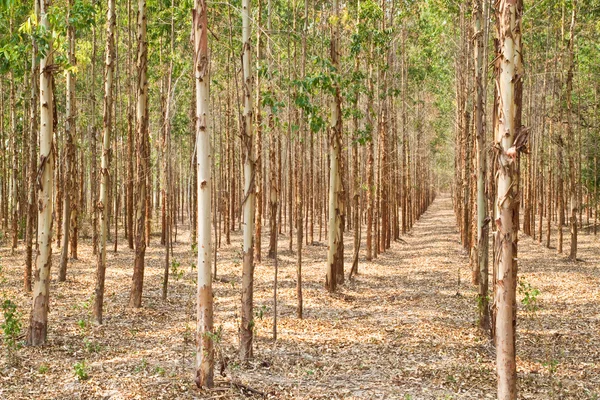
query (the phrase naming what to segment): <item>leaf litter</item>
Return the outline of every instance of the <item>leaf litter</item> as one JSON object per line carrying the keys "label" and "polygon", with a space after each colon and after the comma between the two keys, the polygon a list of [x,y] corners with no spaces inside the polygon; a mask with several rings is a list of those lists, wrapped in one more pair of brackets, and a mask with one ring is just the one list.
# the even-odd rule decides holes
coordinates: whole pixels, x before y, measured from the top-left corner
{"label": "leaf litter", "polygon": [[[194,384],[195,275],[194,258],[187,231],[179,234],[172,259],[178,261],[181,276],[170,275],[168,301],[160,300],[165,250],[154,235],[147,250],[142,309],[127,308],[134,254],[120,236],[118,253],[107,252],[107,274],[103,326],[94,326],[91,316],[96,258],[91,253],[91,239],[80,239],[78,260],[71,260],[65,284],[52,279],[48,345],[41,348],[23,347],[17,351],[18,365],[9,364],[6,356],[0,360],[0,398],[5,399],[386,399],[490,399],[496,398],[495,351],[488,335],[477,330],[476,288],[470,284],[469,258],[461,251],[449,196],[439,196],[406,237],[369,263],[361,256],[358,276],[331,295],[324,290],[326,248],[324,237],[303,249],[304,320],[296,319],[296,254],[288,250],[289,236],[285,230],[279,237],[278,340],[272,341],[273,301],[273,260],[266,258],[268,241],[263,239],[263,260],[255,269],[255,323],[254,360],[243,366],[237,357],[241,278],[240,231],[232,232],[232,245],[222,244],[218,250],[217,277],[214,283],[215,307],[215,326],[221,329],[215,365],[215,389],[197,390]],[[539,290],[534,307],[518,306],[517,361],[519,397],[523,399],[592,399],[600,397],[600,248],[596,235],[582,232],[579,236],[579,253],[583,260],[575,263],[521,234],[519,245],[519,275],[530,287]],[[22,289],[23,246],[13,254],[4,246],[0,251],[3,270],[2,296],[16,302],[26,328],[31,299]],[[346,273],[352,263],[352,231],[345,238]],[[59,253],[54,245],[53,273],[55,277]],[[75,367],[84,368],[88,379],[79,379]]]}

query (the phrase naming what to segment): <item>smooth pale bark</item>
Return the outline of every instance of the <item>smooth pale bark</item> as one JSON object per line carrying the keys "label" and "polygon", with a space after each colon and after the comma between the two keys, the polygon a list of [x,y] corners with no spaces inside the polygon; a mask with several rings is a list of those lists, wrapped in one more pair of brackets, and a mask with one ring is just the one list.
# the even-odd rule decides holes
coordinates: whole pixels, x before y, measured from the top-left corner
{"label": "smooth pale bark", "polygon": [[[9,201],[11,224],[11,253],[13,253],[17,247],[18,237],[18,189],[17,185],[18,177],[18,157],[19,151],[17,147],[17,135],[16,112],[15,79],[12,68],[9,72],[9,77],[10,87],[9,91],[10,113],[10,147],[12,154],[12,162],[13,168],[11,168],[12,172],[10,176],[10,188],[8,200]],[[11,6],[9,13],[9,32],[12,37],[13,34],[13,10]]]}
{"label": "smooth pale bark", "polygon": [[213,303],[211,267],[212,246],[211,231],[211,196],[212,178],[211,174],[210,133],[208,128],[209,100],[209,65],[207,5],[205,0],[195,0],[193,14],[194,59],[196,102],[196,135],[198,187],[197,191],[198,211],[198,227],[197,231],[198,249],[198,255],[197,264],[198,268],[197,285],[196,375],[195,382],[198,387],[213,387],[214,368],[213,325]]}
{"label": "smooth pale bark", "polygon": [[256,157],[255,162],[255,185],[256,192],[255,197],[256,201],[255,212],[255,254],[256,262],[260,264],[262,260],[261,249],[262,243],[261,239],[262,235],[263,195],[262,151],[262,125],[261,102],[261,74],[260,67],[262,54],[261,45],[261,41],[262,29],[261,25],[262,9],[262,1],[258,1],[258,5],[256,21],[257,26],[256,65],[256,108],[255,112],[256,116],[256,129],[255,140],[256,149],[255,153]]}
{"label": "smooth pale bark", "polygon": [[136,122],[137,150],[137,185],[138,191],[136,213],[136,226],[135,255],[134,269],[129,301],[129,307],[141,307],[145,261],[146,239],[147,196],[148,154],[147,142],[148,128],[148,105],[147,54],[146,11],[146,0],[138,0],[138,14],[137,23],[138,27],[137,38],[138,45],[137,54],[137,87]]}
{"label": "smooth pale bark", "polygon": [[[34,226],[37,217],[36,208],[36,187],[37,165],[37,147],[38,119],[37,112],[39,68],[37,57],[37,41],[32,36],[31,78],[31,97],[29,137],[29,163],[28,186],[28,199],[26,229],[26,250],[24,276],[24,289],[29,292],[32,288],[32,284],[31,280],[32,276],[33,244]],[[39,19],[39,0],[34,0],[34,13]]]}
{"label": "smooth pale bark", "polygon": [[489,218],[486,222],[487,214],[487,203],[485,181],[487,170],[486,146],[484,125],[485,121],[485,94],[484,87],[485,83],[484,47],[487,37],[483,21],[483,7],[487,8],[482,0],[474,0],[474,9],[473,13],[474,23],[475,42],[473,47],[474,51],[475,73],[475,103],[474,116],[477,150],[477,252],[477,268],[479,289],[478,293],[479,323],[481,330],[487,330],[489,326],[488,291]]}
{"label": "smooth pale bark", "polygon": [[128,240],[128,248],[134,249],[134,242],[135,228],[133,223],[134,205],[134,153],[133,149],[134,147],[133,109],[132,103],[133,93],[132,76],[133,78],[133,63],[132,48],[133,46],[131,21],[132,19],[131,4],[131,0],[128,0],[127,5],[128,19],[127,27],[128,37],[127,60],[127,70],[129,75],[127,78],[127,165],[127,193],[126,206],[127,210],[126,215],[126,223],[129,230],[127,238]]}
{"label": "smooth pale bark", "polygon": [[[97,205],[98,195],[97,172],[96,164],[97,162],[97,148],[96,111],[96,100],[95,95],[91,95],[91,115],[90,117],[92,122],[90,128],[91,161],[90,166],[90,192],[92,207],[92,251],[93,255],[97,255],[98,247],[98,216]],[[95,93],[96,70],[95,66],[97,57],[96,27],[92,25],[92,46],[91,69],[91,92]]]}
{"label": "smooth pale bark", "polygon": [[[174,95],[174,85],[172,76],[174,67],[173,63],[175,55],[174,51],[175,41],[175,21],[174,16],[175,4],[174,0],[171,0],[171,16],[170,49],[169,64],[167,78],[167,87],[166,102],[164,111],[163,138],[162,147],[163,152],[161,181],[162,193],[162,217],[163,229],[162,234],[165,247],[165,254],[162,287],[162,299],[167,300],[170,263],[170,253],[172,253],[172,199],[171,146],[171,111]],[[196,243],[197,239],[197,230],[192,228],[192,244]],[[197,226],[197,220],[192,219],[192,226]],[[197,173],[194,175],[197,181]]]}
{"label": "smooth pale bark", "polygon": [[572,0],[572,13],[569,40],[567,48],[567,53],[568,67],[566,83],[566,93],[565,93],[567,109],[567,118],[566,131],[570,186],[570,218],[569,216],[571,238],[570,239],[570,248],[569,259],[573,261],[577,260],[577,240],[578,230],[577,217],[578,207],[577,186],[581,184],[577,179],[576,175],[574,140],[575,142],[572,126],[572,100],[574,63],[574,33],[576,18],[577,1]]}
{"label": "smooth pale bark", "polygon": [[244,104],[241,128],[242,153],[244,184],[244,194],[242,202],[243,214],[243,255],[242,278],[242,301],[240,336],[240,358],[245,362],[252,357],[252,349],[254,325],[253,314],[253,288],[254,266],[254,226],[255,210],[254,167],[253,118],[252,90],[251,53],[251,26],[250,22],[251,0],[242,0],[242,44],[243,52],[242,59],[243,81],[243,97]]}
{"label": "smooth pale bark", "polygon": [[[326,287],[329,292],[335,292],[341,265],[343,275],[343,253],[338,250],[343,245],[341,209],[341,198],[343,194],[341,178],[341,145],[342,127],[341,98],[339,86],[334,83],[334,91],[331,103],[329,137],[330,156],[329,197],[329,226]],[[339,0],[333,0],[333,15],[331,19],[331,62],[335,74],[339,67],[339,23],[338,19],[339,13]]]}
{"label": "smooth pale bark", "polygon": [[[73,192],[75,189],[75,148],[74,144],[75,122],[75,76],[72,70],[67,70],[66,77],[66,90],[65,141],[65,163],[63,209],[62,228],[63,232],[61,248],[61,253],[59,265],[58,281],[63,282],[66,280],[66,276],[68,260],[68,252],[71,229],[71,205],[74,199]],[[73,25],[69,24],[67,31],[68,44],[69,48],[68,55],[70,64],[75,66],[75,29]],[[69,15],[73,6],[73,1],[69,0]]]}
{"label": "smooth pale bark", "polygon": [[96,280],[94,306],[93,311],[94,315],[94,319],[97,324],[102,324],[103,320],[103,304],[106,264],[106,248],[108,221],[107,214],[107,206],[109,202],[108,194],[108,190],[110,183],[109,175],[110,165],[110,150],[112,122],[112,108],[113,98],[112,93],[114,66],[116,15],[115,14],[115,0],[108,0],[107,17],[105,61],[104,90],[103,138],[102,145],[100,176],[101,177],[99,199],[97,206],[99,215],[100,229],[100,236],[97,260]]}
{"label": "smooth pale bark", "polygon": [[[28,344],[36,346],[46,344],[49,301],[49,290],[52,249],[52,214],[53,210],[54,164],[52,148],[53,144],[53,96],[52,71],[51,67],[53,63],[52,50],[52,42],[49,41],[47,51],[40,60],[40,134],[39,143],[40,149],[37,187],[38,197],[38,245],[37,249],[35,279],[33,293],[33,301],[27,340]],[[50,29],[47,12],[51,4],[50,0],[43,0],[40,4],[40,22],[43,27]]]}
{"label": "smooth pale bark", "polygon": [[497,169],[497,193],[495,219],[497,230],[496,242],[497,252],[495,261],[497,265],[496,288],[496,340],[498,391],[498,400],[515,400],[517,391],[516,383],[515,334],[516,321],[517,243],[517,229],[515,214],[518,210],[517,153],[515,142],[521,130],[521,126],[516,126],[517,108],[517,80],[522,79],[521,55],[521,11],[514,0],[501,0],[497,9],[499,40],[499,63],[500,67],[497,78],[497,85],[499,93],[498,121],[499,127],[495,139],[498,160]]}
{"label": "smooth pale bark", "polygon": [[[15,81],[13,71],[9,71],[9,75],[10,87],[9,91],[10,105],[10,147],[12,154],[12,165],[14,166],[10,175],[9,206],[10,210],[11,226],[11,253],[13,253],[17,247],[18,237],[18,189],[17,184],[18,178],[17,174],[18,170],[18,159],[17,136],[16,111]],[[12,33],[12,17],[11,19],[11,35]]]}

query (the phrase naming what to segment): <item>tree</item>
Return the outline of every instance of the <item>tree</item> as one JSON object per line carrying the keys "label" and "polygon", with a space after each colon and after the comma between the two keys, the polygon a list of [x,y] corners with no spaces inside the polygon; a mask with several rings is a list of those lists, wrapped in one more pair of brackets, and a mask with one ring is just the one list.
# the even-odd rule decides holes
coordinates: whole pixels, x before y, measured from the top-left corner
{"label": "tree", "polygon": [[106,41],[104,87],[104,101],[103,134],[100,175],[101,177],[99,201],[97,206],[99,214],[100,224],[100,239],[97,257],[96,285],[95,290],[94,307],[93,312],[96,323],[102,324],[104,288],[106,265],[106,248],[108,221],[107,209],[109,204],[108,191],[110,183],[109,175],[111,154],[110,145],[111,140],[112,108],[113,99],[112,90],[113,85],[115,34],[116,23],[115,6],[115,0],[108,0],[107,15]]}
{"label": "tree", "polygon": [[568,158],[570,186],[570,215],[569,220],[571,237],[569,258],[573,261],[577,261],[577,242],[578,228],[577,219],[578,205],[577,188],[581,183],[577,181],[575,154],[575,139],[573,134],[572,109],[573,76],[574,70],[574,50],[576,14],[577,4],[576,0],[572,0],[572,12],[567,50],[567,68],[566,89],[565,98],[566,96],[567,116],[566,133],[568,148]]}
{"label": "tree", "polygon": [[497,192],[495,218],[497,228],[496,245],[498,249],[495,260],[497,273],[496,280],[496,343],[498,386],[498,400],[516,400],[516,381],[515,336],[516,318],[516,293],[517,273],[516,256],[517,252],[518,208],[518,153],[526,131],[517,125],[518,105],[518,80],[522,79],[523,74],[521,62],[521,27],[522,5],[519,1],[501,0],[497,9],[499,52],[498,56],[500,68],[497,77],[498,98],[499,102],[497,120],[499,124],[494,143],[497,154]]}
{"label": "tree", "polygon": [[[37,185],[38,209],[38,241],[32,309],[30,316],[30,324],[26,341],[31,345],[37,346],[46,344],[48,324],[50,270],[52,262],[52,225],[54,174],[53,145],[54,110],[53,87],[53,62],[52,41],[48,40],[46,50],[41,54],[40,63],[40,130],[39,149],[40,153]],[[40,24],[46,32],[50,32],[48,13],[51,4],[51,0],[40,0]]]}
{"label": "tree", "polygon": [[253,327],[254,329],[253,309],[254,249],[255,186],[253,127],[253,119],[252,84],[253,76],[251,70],[251,27],[250,23],[251,5],[251,0],[242,0],[242,62],[243,78],[242,87],[244,104],[241,128],[242,153],[244,184],[244,194],[242,202],[243,212],[243,246],[241,327],[240,332],[240,357],[245,362],[252,357]]}
{"label": "tree", "polygon": [[201,387],[213,387],[214,352],[213,345],[213,312],[211,264],[212,247],[211,234],[211,193],[212,179],[211,175],[210,132],[208,128],[209,80],[208,31],[207,5],[205,0],[195,0],[193,15],[194,61],[196,100],[196,133],[198,192],[198,223],[197,236],[198,244],[197,315],[196,386]]}
{"label": "tree", "polygon": [[[68,252],[71,232],[72,204],[74,205],[77,191],[75,179],[75,163],[76,158],[74,140],[76,121],[75,117],[76,113],[75,108],[75,75],[72,69],[68,69],[66,76],[66,99],[65,132],[66,136],[65,143],[65,164],[64,185],[62,229],[63,233],[61,248],[61,254],[59,268],[58,280],[64,282],[66,278],[68,259]],[[69,18],[70,22],[67,27],[68,55],[69,63],[71,67],[76,67],[75,48],[75,27],[73,23],[73,0],[69,0]]]}
{"label": "tree", "polygon": [[147,196],[147,186],[149,169],[148,164],[148,90],[147,69],[148,65],[146,5],[146,0],[138,0],[137,35],[137,82],[136,86],[137,92],[136,117],[137,173],[137,185],[138,191],[136,211],[136,231],[134,268],[129,303],[130,307],[141,307],[145,261],[145,253],[147,242],[146,238]]}
{"label": "tree", "polygon": [[489,223],[487,205],[487,194],[486,185],[487,165],[485,133],[484,125],[485,121],[485,95],[486,69],[484,63],[484,43],[487,43],[487,17],[484,21],[484,7],[487,12],[487,2],[479,0],[474,0],[473,7],[474,28],[475,34],[474,38],[475,86],[474,118],[477,149],[477,268],[479,287],[478,298],[480,314],[479,323],[482,330],[489,329],[488,291]]}
{"label": "tree", "polygon": [[[343,250],[343,231],[341,213],[342,197],[341,166],[342,126],[341,98],[338,84],[334,82],[332,92],[329,137],[330,160],[329,199],[329,228],[328,245],[326,287],[329,292],[335,292],[337,284],[337,277],[341,268],[343,274],[343,251],[339,252],[340,246]],[[338,73],[339,63],[339,6],[338,0],[333,0],[332,16],[330,20],[331,26],[331,63],[334,73]]]}
{"label": "tree", "polygon": [[[28,197],[27,219],[26,226],[26,251],[24,277],[24,287],[26,291],[31,291],[33,248],[34,225],[36,222],[36,187],[37,165],[37,142],[38,120],[37,111],[38,94],[38,78],[39,74],[38,55],[38,51],[36,39],[32,36],[31,75],[31,93],[30,97],[31,101],[30,111],[29,152]],[[34,15],[39,19],[39,12],[40,4],[39,0],[34,0]]]}

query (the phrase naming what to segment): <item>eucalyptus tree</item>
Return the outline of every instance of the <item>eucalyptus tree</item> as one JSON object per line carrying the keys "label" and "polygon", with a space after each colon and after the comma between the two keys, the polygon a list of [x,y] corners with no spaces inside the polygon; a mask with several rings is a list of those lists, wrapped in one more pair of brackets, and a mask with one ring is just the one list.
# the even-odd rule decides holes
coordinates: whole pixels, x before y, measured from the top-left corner
{"label": "eucalyptus tree", "polygon": [[[343,275],[343,224],[341,215],[343,206],[343,191],[341,177],[342,120],[340,88],[337,83],[333,83],[330,108],[329,137],[330,166],[329,189],[329,217],[327,265],[326,287],[329,292],[336,292],[338,276],[341,269]],[[332,15],[330,19],[331,31],[330,59],[332,68],[335,74],[339,73],[339,45],[340,39],[339,0],[333,0]]]}
{"label": "eucalyptus tree", "polygon": [[255,205],[255,190],[254,186],[255,170],[253,126],[253,102],[252,97],[253,75],[251,69],[251,24],[250,20],[251,10],[251,0],[242,0],[242,64],[243,80],[242,84],[243,110],[241,127],[242,157],[243,165],[244,187],[242,203],[243,213],[243,249],[241,315],[240,340],[240,357],[244,362],[253,357],[252,346],[254,329],[253,310],[254,272],[254,233]]}
{"label": "eucalyptus tree", "polygon": [[487,44],[488,10],[488,3],[484,0],[473,0],[474,43],[475,89],[474,117],[477,151],[477,241],[477,270],[479,286],[478,297],[480,314],[479,319],[480,327],[484,330],[489,329],[488,290],[489,224],[487,205],[486,177],[487,173],[487,153],[485,135],[485,101],[486,73],[484,44]]}
{"label": "eucalyptus tree", "polygon": [[[37,166],[37,159],[38,105],[38,98],[39,94],[38,85],[39,68],[38,55],[38,47],[36,38],[32,34],[31,39],[32,48],[31,53],[30,100],[29,135],[29,165],[28,182],[27,215],[25,242],[26,250],[24,276],[24,287],[26,291],[31,291],[33,248],[34,224],[36,223],[36,188]],[[40,5],[40,0],[34,0],[33,14],[39,21]]]}
{"label": "eucalyptus tree", "polygon": [[149,149],[148,140],[148,80],[147,76],[148,62],[147,22],[146,7],[146,0],[138,0],[137,23],[137,80],[136,87],[137,93],[136,116],[137,174],[137,187],[136,224],[135,257],[132,283],[129,300],[129,307],[141,307],[145,262],[145,254],[147,242],[146,233],[147,204],[148,198],[147,187],[149,170],[148,159]]}
{"label": "eucalyptus tree", "polygon": [[35,278],[33,290],[33,298],[27,342],[35,346],[45,344],[47,339],[49,304],[50,300],[50,272],[52,261],[52,225],[54,174],[53,132],[54,124],[53,73],[53,46],[48,13],[51,5],[51,0],[40,0],[40,25],[44,34],[45,44],[44,48],[40,50],[40,117],[39,150],[38,185],[37,193],[38,201],[38,225],[37,229],[38,239]]}
{"label": "eucalyptus tree", "polygon": [[516,378],[516,359],[515,344],[517,267],[516,263],[518,222],[518,154],[524,139],[525,129],[518,125],[517,117],[520,113],[519,92],[520,81],[523,77],[521,35],[522,1],[501,0],[497,9],[498,41],[498,55],[500,68],[497,75],[498,104],[497,117],[498,125],[494,145],[498,158],[496,171],[497,189],[495,220],[497,226],[496,243],[498,249],[495,260],[496,266],[496,306],[497,310],[496,321],[496,351],[498,382],[498,400],[513,400],[517,399]]}
{"label": "eucalyptus tree", "polygon": [[67,272],[68,254],[72,224],[71,219],[73,219],[76,226],[76,197],[77,189],[75,180],[76,172],[76,148],[74,142],[74,138],[76,131],[76,113],[75,92],[76,78],[73,69],[76,68],[75,45],[76,45],[75,38],[76,33],[74,23],[74,4],[73,0],[69,0],[67,17],[69,21],[67,24],[67,32],[68,60],[70,67],[66,72],[66,89],[65,142],[64,190],[63,205],[62,229],[63,233],[62,240],[58,279],[60,281],[65,281]]}
{"label": "eucalyptus tree", "polygon": [[107,7],[106,45],[105,56],[104,87],[104,100],[103,133],[100,175],[101,179],[99,200],[97,206],[99,214],[100,226],[100,238],[97,259],[96,281],[93,312],[96,323],[102,324],[103,320],[103,307],[104,289],[106,265],[106,248],[108,224],[108,219],[107,210],[110,200],[108,197],[108,191],[110,183],[110,149],[112,125],[113,85],[113,81],[115,54],[115,41],[116,19],[115,0],[108,0]]}
{"label": "eucalyptus tree", "polygon": [[209,64],[207,4],[205,0],[194,0],[193,23],[194,57],[193,62],[195,82],[196,100],[196,133],[198,196],[198,226],[197,230],[198,250],[197,304],[196,357],[196,386],[201,387],[213,387],[214,364],[213,301],[211,267],[212,246],[211,233],[211,188],[213,184],[211,173],[211,148],[209,122]]}

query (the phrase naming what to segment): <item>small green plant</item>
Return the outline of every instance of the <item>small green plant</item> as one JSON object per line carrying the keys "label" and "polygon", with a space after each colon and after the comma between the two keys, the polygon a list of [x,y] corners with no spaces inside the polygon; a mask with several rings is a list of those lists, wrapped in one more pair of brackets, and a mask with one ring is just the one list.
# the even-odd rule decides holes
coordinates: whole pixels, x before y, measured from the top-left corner
{"label": "small green plant", "polygon": [[165,369],[159,366],[156,366],[154,370],[155,374],[162,376],[166,375],[165,374]]}
{"label": "small green plant", "polygon": [[84,346],[86,351],[90,353],[96,353],[100,352],[101,348],[100,344],[92,341],[87,338],[84,338]]}
{"label": "small green plant", "polygon": [[183,269],[180,268],[180,263],[174,259],[171,263],[171,273],[176,282],[177,281],[178,281],[183,277],[184,273]]}
{"label": "small green plant", "polygon": [[408,394],[405,394],[404,399],[405,400],[413,400],[413,399],[412,395]]}
{"label": "small green plant", "polygon": [[547,368],[550,374],[553,375],[557,372],[557,370],[559,363],[557,360],[553,359],[551,360],[542,364],[542,365]]}
{"label": "small green plant", "polygon": [[262,305],[261,307],[257,307],[255,311],[255,315],[258,319],[262,320],[267,311],[268,310],[266,305]]}
{"label": "small green plant", "polygon": [[136,366],[134,371],[137,373],[144,371],[145,371],[148,365],[147,360],[144,358],[141,359],[140,365]]}
{"label": "small green plant", "polygon": [[75,374],[78,380],[83,381],[89,379],[89,376],[87,371],[87,367],[84,360],[80,362],[76,363],[74,366]]}
{"label": "small green plant", "polygon": [[82,331],[84,331],[87,325],[87,322],[83,319],[79,319],[77,322],[77,324]]}
{"label": "small green plant", "polygon": [[222,326],[220,326],[213,332],[205,332],[203,335],[211,340],[212,340],[213,344],[217,344],[221,342],[222,336]]}
{"label": "small green plant", "polygon": [[2,309],[5,322],[0,325],[3,333],[3,340],[6,345],[8,352],[8,358],[11,363],[16,362],[16,352],[21,346],[18,340],[21,333],[22,326],[21,319],[21,314],[17,310],[16,304],[9,299],[6,299],[2,304]]}
{"label": "small green plant", "polygon": [[44,373],[48,372],[49,368],[47,364],[41,364],[38,369],[38,373],[42,374],[46,374]]}
{"label": "small green plant", "polygon": [[541,293],[538,289],[533,287],[530,283],[526,281],[524,277],[520,277],[518,284],[518,293],[523,297],[521,301],[524,307],[527,311],[534,312],[538,310],[538,297]]}

